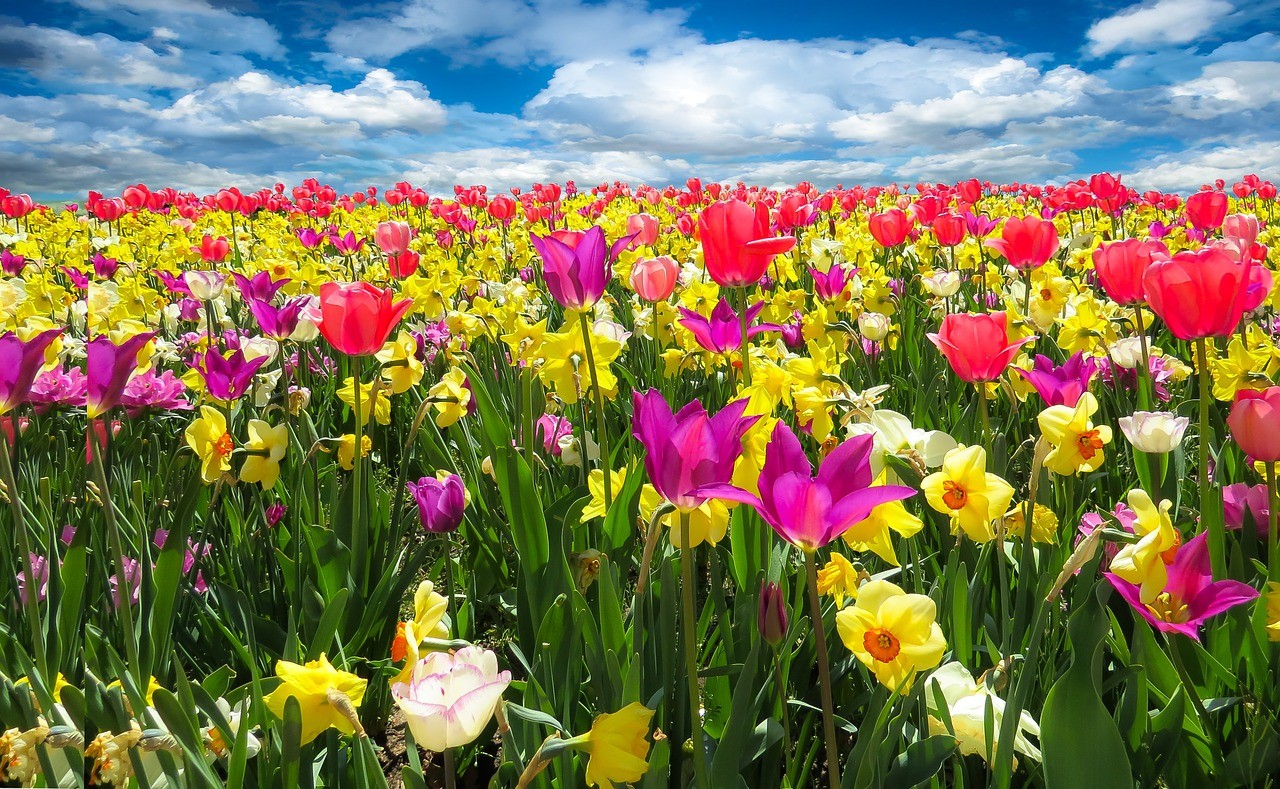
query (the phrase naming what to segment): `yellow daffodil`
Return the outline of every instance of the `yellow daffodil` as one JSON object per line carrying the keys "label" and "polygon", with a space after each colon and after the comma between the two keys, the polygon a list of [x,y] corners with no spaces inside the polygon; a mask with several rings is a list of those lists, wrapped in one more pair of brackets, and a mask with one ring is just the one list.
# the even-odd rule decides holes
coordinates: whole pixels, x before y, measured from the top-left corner
{"label": "yellow daffodil", "polygon": [[[361,382],[359,392],[359,411],[357,417],[362,425],[368,425],[371,416],[380,424],[390,424],[390,403],[386,387],[376,380],[368,384]],[[337,393],[340,400],[355,412],[356,408],[356,378],[348,377]]]}
{"label": "yellow daffodil", "polygon": [[[581,518],[583,522],[596,518],[603,518],[606,513],[604,494],[604,469],[593,469],[588,476],[588,486],[591,498],[590,502],[582,509]],[[627,475],[626,467],[615,471],[610,471],[612,489],[615,496],[621,491]]]}
{"label": "yellow daffodil", "polygon": [[888,581],[877,580],[868,582],[859,587],[855,604],[840,611],[836,616],[837,631],[846,646],[888,689],[906,695],[916,673],[933,668],[939,664],[946,649],[946,641],[936,619],[935,601],[925,595],[909,594]]}
{"label": "yellow daffodil", "polygon": [[986,451],[980,446],[960,447],[947,452],[941,470],[923,478],[921,486],[931,507],[940,513],[951,516],[953,525],[977,542],[987,542],[995,537],[992,522],[1006,511],[1014,493],[1012,486],[997,475],[985,471]]}
{"label": "yellow daffodil", "polygon": [[[592,373],[588,366],[586,348],[581,330],[575,326],[568,326],[559,333],[545,335],[539,352],[544,361],[539,371],[540,376],[566,404],[572,405],[591,388],[593,379]],[[613,338],[591,331],[592,358],[595,368],[595,377],[603,396],[612,397],[617,392],[617,379],[611,369],[612,364],[622,352],[624,344]]]}
{"label": "yellow daffodil", "polygon": [[[876,506],[867,518],[855,524],[841,536],[851,548],[858,551],[871,551],[885,561],[895,566],[900,565],[890,537],[890,531],[896,532],[901,538],[908,538],[919,532],[923,527],[921,519],[908,511],[902,501],[891,501]],[[881,475],[876,484],[885,484],[885,476]]]}
{"label": "yellow daffodil", "polygon": [[838,608],[843,608],[846,595],[856,599],[859,586],[868,577],[864,571],[859,571],[848,558],[833,551],[827,564],[818,570],[817,579],[817,587],[819,594],[832,596]]}
{"label": "yellow daffodil", "polygon": [[[349,471],[353,470],[355,457],[355,434],[345,434],[339,438],[337,453],[337,460],[342,468]],[[361,436],[361,457],[367,457],[372,451],[372,439],[366,434]]]}
{"label": "yellow daffodil", "polygon": [[433,584],[429,581],[422,581],[414,594],[414,619],[399,623],[390,656],[394,662],[405,661],[402,670],[390,681],[391,685],[409,681],[419,657],[423,640],[427,638],[446,640],[450,637],[449,627],[443,622],[449,608],[447,599],[434,590]]}
{"label": "yellow daffodil", "polygon": [[417,339],[407,331],[401,330],[394,340],[388,341],[376,355],[377,360],[382,364],[381,377],[390,385],[392,394],[400,394],[417,385],[424,375],[424,367],[417,357]]}
{"label": "yellow daffodil", "polygon": [[1054,447],[1045,459],[1045,467],[1057,474],[1065,476],[1096,470],[1104,460],[1103,448],[1112,438],[1111,428],[1106,425],[1095,426],[1090,418],[1098,409],[1097,398],[1091,393],[1085,392],[1074,408],[1060,405],[1046,408],[1038,417],[1038,422],[1044,436]]}
{"label": "yellow daffodil", "polygon": [[201,476],[205,483],[212,484],[231,469],[231,456],[236,444],[228,430],[225,416],[218,409],[208,406],[201,406],[201,416],[188,425],[184,433],[187,443],[201,460]]}
{"label": "yellow daffodil", "polygon": [[[1059,521],[1057,516],[1050,507],[1038,503],[1033,506],[1031,535],[1033,542],[1053,544],[1057,541],[1057,533]],[[1025,527],[1026,507],[1025,503],[1019,503],[1011,508],[1004,516],[1004,526],[1006,534],[1011,537],[1023,537],[1025,533]]]}
{"label": "yellow daffodil", "polygon": [[654,711],[636,701],[616,712],[602,714],[596,717],[589,732],[569,740],[568,745],[590,754],[585,779],[588,786],[612,787],[616,784],[626,784],[638,782],[648,770],[647,758],[650,744],[646,738],[649,733]]}
{"label": "yellow daffodil", "polygon": [[472,398],[471,390],[466,386],[467,381],[466,376],[460,368],[452,367],[429,391],[429,397],[433,399],[437,413],[435,419],[437,426],[443,428],[454,424],[466,414]]}
{"label": "yellow daffodil", "polygon": [[1137,543],[1123,546],[1111,561],[1110,568],[1115,575],[1140,587],[1140,598],[1145,605],[1154,601],[1165,588],[1168,579],[1167,566],[1172,562],[1181,538],[1173,526],[1169,514],[1173,503],[1164,499],[1157,507],[1145,491],[1136,488],[1128,494],[1127,502],[1137,517],[1132,528],[1139,539]]}
{"label": "yellow daffodil", "polygon": [[1265,596],[1266,620],[1266,630],[1269,640],[1273,642],[1280,642],[1280,582],[1269,582]]}
{"label": "yellow daffodil", "polygon": [[[689,513],[689,535],[691,546],[695,547],[705,542],[715,545],[724,538],[727,532],[730,516],[729,510],[725,503],[717,499],[708,499],[700,506]],[[645,484],[641,491],[640,512],[643,523],[648,523],[664,500],[652,485]],[[669,538],[672,545],[680,550],[686,547],[681,539],[680,516],[678,512],[671,512],[663,517],[662,522],[669,530]]]}
{"label": "yellow daffodil", "polygon": [[286,452],[289,441],[288,429],[286,425],[271,426],[265,421],[253,419],[248,422],[249,439],[245,446],[248,455],[241,467],[239,479],[247,483],[259,482],[264,490],[272,488],[277,481],[280,471],[280,461]]}
{"label": "yellow daffodil", "polygon": [[356,733],[359,722],[355,710],[363,700],[367,682],[354,674],[336,669],[322,653],[319,659],[302,665],[282,660],[276,663],[276,674],[282,682],[264,700],[267,706],[277,717],[284,718],[286,700],[291,696],[297,699],[301,714],[301,743],[305,745],[331,727],[345,734]]}

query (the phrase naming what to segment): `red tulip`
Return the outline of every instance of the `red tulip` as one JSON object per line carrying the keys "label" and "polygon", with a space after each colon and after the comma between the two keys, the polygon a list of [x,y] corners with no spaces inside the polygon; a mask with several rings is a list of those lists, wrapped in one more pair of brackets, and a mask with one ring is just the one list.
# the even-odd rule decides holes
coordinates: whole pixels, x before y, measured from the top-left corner
{"label": "red tulip", "polygon": [[489,203],[487,207],[488,212],[492,217],[505,225],[509,222],[514,215],[517,203],[511,196],[500,194],[494,197]]}
{"label": "red tulip", "polygon": [[715,203],[704,210],[697,219],[707,269],[712,278],[723,287],[747,287],[755,284],[761,279],[774,256],[788,252],[796,245],[795,237],[776,237],[771,234],[768,206],[758,202],[754,209],[744,201],[734,199],[727,202]]}
{"label": "red tulip", "polygon": [[395,294],[391,288],[381,289],[365,282],[347,283],[325,282],[320,289],[320,307],[321,317],[319,328],[324,337],[339,351],[350,356],[361,356],[376,354],[386,342],[391,332],[413,304],[411,298],[393,302]]}
{"label": "red tulip", "polygon": [[939,332],[927,334],[928,338],[938,347],[958,377],[969,383],[991,382],[998,379],[1011,362],[1021,346],[1034,338],[1010,342],[1007,332],[1007,315],[1003,312],[991,314],[949,314],[943,319]]}
{"label": "red tulip", "polygon": [[665,301],[672,293],[677,282],[679,267],[675,260],[667,255],[655,258],[640,260],[633,265],[630,277],[630,283],[639,296],[649,302]]}
{"label": "red tulip", "polygon": [[949,212],[938,215],[933,221],[932,226],[935,237],[940,245],[950,247],[956,246],[964,240],[966,233],[966,221],[964,217]]}
{"label": "red tulip", "polygon": [[874,239],[884,248],[892,248],[902,244],[905,240],[912,226],[912,220],[907,213],[898,208],[894,208],[882,213],[872,214],[869,219],[869,229]]}
{"label": "red tulip", "polygon": [[1162,241],[1131,238],[1121,241],[1102,244],[1093,252],[1093,259],[1099,282],[1109,297],[1119,305],[1132,305],[1146,300],[1143,290],[1143,275],[1153,262],[1170,259],[1168,249]]}
{"label": "red tulip", "polygon": [[420,255],[416,252],[408,250],[402,252],[388,255],[387,259],[389,272],[397,279],[403,279],[417,272],[420,262]]}
{"label": "red tulip", "polygon": [[1203,231],[1216,229],[1222,225],[1228,211],[1228,199],[1225,193],[1218,191],[1211,191],[1205,190],[1189,196],[1186,201],[1186,211],[1187,217],[1194,227]]}
{"label": "red tulip", "polygon": [[215,238],[207,234],[203,236],[200,246],[197,249],[203,260],[209,263],[217,263],[222,261],[226,258],[230,251],[229,242],[223,237]]}
{"label": "red tulip", "polygon": [[1250,257],[1238,262],[1220,248],[1207,247],[1196,251],[1185,251],[1177,254],[1172,259],[1151,264],[1143,276],[1143,288],[1151,308],[1166,324],[1174,336],[1184,340],[1228,336],[1235,330],[1248,306],[1254,261]]}
{"label": "red tulip", "polygon": [[1030,215],[1019,218],[1008,218],[1002,228],[1000,238],[986,240],[984,244],[1000,253],[1011,265],[1020,270],[1029,270],[1042,266],[1057,252],[1059,240],[1056,228],[1052,221]]}
{"label": "red tulip", "polygon": [[1238,392],[1227,422],[1234,438],[1243,451],[1254,460],[1269,463],[1280,462],[1280,387],[1274,386],[1262,391],[1242,389]]}

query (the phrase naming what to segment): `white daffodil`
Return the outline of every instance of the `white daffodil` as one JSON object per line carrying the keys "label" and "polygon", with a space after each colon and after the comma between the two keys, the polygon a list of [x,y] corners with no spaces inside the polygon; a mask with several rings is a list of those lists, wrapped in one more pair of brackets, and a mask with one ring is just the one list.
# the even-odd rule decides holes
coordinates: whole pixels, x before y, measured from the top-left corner
{"label": "white daffodil", "polygon": [[[958,662],[952,661],[933,671],[926,680],[924,694],[928,705],[930,734],[954,734],[961,754],[966,755],[976,754],[985,759],[989,751],[994,753],[997,747],[1006,703],[983,683],[977,683],[967,669]],[[1014,743],[1014,750],[1035,761],[1041,761],[1040,750],[1026,736],[1040,737],[1040,726],[1028,712],[1022,711]],[[934,683],[939,687],[947,705],[952,730],[948,730],[939,713]],[[990,727],[996,741],[988,745],[986,737],[988,708],[994,718]]]}

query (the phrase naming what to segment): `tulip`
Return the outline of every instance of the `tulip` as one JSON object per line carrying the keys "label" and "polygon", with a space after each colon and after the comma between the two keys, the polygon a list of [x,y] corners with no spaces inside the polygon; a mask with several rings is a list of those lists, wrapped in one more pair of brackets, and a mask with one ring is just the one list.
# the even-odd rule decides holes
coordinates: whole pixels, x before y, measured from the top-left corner
{"label": "tulip", "polygon": [[300,297],[287,301],[278,308],[263,300],[255,299],[248,300],[250,311],[254,316],[263,335],[274,340],[281,341],[289,338],[297,329],[303,308],[311,302],[308,297]]}
{"label": "tulip", "polygon": [[740,200],[734,199],[729,201],[716,203],[703,210],[698,218],[698,227],[707,270],[714,281],[723,287],[749,287],[759,282],[774,256],[791,251],[797,240],[792,236],[774,237],[771,231],[768,205],[757,202],[754,208]]}
{"label": "tulip", "polygon": [[946,299],[956,294],[959,290],[962,280],[961,276],[958,272],[942,270],[937,270],[932,275],[921,278],[921,283],[927,292],[936,297]]}
{"label": "tulip", "polygon": [[757,626],[760,636],[769,644],[775,647],[779,645],[786,636],[789,626],[787,607],[781,588],[776,582],[763,582],[761,588]]}
{"label": "tulip", "polygon": [[498,671],[497,657],[493,652],[476,647],[466,647],[454,653],[432,652],[416,663],[408,681],[392,684],[391,696],[402,712],[417,744],[429,750],[440,753],[475,741],[492,719],[511,680],[510,671]]}
{"label": "tulip", "polygon": [[933,221],[932,228],[936,239],[941,246],[953,247],[963,242],[967,230],[965,217],[950,213],[939,214]]}
{"label": "tulip", "polygon": [[1207,619],[1236,606],[1250,602],[1259,596],[1259,592],[1247,584],[1232,580],[1213,581],[1207,544],[1208,532],[1203,532],[1178,548],[1167,570],[1167,580],[1153,597],[1148,597],[1138,585],[1110,572],[1105,574],[1111,584],[1136,612],[1158,630],[1168,633],[1180,633],[1196,641],[1200,640],[1199,630]]}
{"label": "tulip", "polygon": [[1224,516],[1227,528],[1240,529],[1245,525],[1246,512],[1252,520],[1252,523],[1260,536],[1265,536],[1268,532],[1270,508],[1268,487],[1265,483],[1251,486],[1241,482],[1226,486],[1223,490]]}
{"label": "tulip", "polygon": [[1237,392],[1227,423],[1236,442],[1247,455],[1257,461],[1273,464],[1280,461],[1280,386],[1274,386],[1262,391],[1243,389]]}
{"label": "tulip", "polygon": [[859,333],[866,339],[877,343],[882,341],[888,336],[891,326],[890,318],[880,313],[868,311],[860,314],[857,321]]}
{"label": "tulip", "polygon": [[1089,384],[1098,369],[1097,360],[1091,357],[1086,358],[1082,352],[1076,352],[1061,367],[1055,366],[1049,357],[1037,354],[1033,369],[1029,371],[1015,367],[1011,369],[1032,385],[1048,406],[1064,405],[1074,408],[1082,395],[1088,390]]}
{"label": "tulip", "polygon": [[141,333],[130,338],[119,345],[114,344],[106,334],[95,337],[88,345],[86,409],[88,418],[92,420],[108,412],[119,404],[129,378],[136,368],[138,352],[156,335],[153,333]]}
{"label": "tulip", "polygon": [[1185,206],[1187,218],[1196,229],[1203,231],[1216,229],[1222,226],[1228,210],[1228,199],[1226,194],[1220,191],[1211,191],[1205,190],[1192,195],[1187,198]]}
{"label": "tulip", "polygon": [[245,394],[257,370],[267,362],[268,358],[264,356],[257,357],[251,360],[246,359],[244,352],[238,349],[226,357],[218,348],[208,348],[203,357],[203,364],[195,369],[204,380],[209,395],[218,400],[226,402],[237,400]]}
{"label": "tulip", "polygon": [[876,242],[886,249],[893,248],[903,243],[906,239],[911,229],[913,221],[907,213],[898,208],[893,208],[885,212],[871,214],[868,221],[870,232]]}
{"label": "tulip", "polygon": [[487,210],[492,217],[500,222],[505,226],[508,224],[514,215],[516,207],[516,201],[510,196],[499,194],[490,201],[487,206]]}
{"label": "tulip", "polygon": [[6,414],[27,401],[33,384],[44,363],[45,350],[64,332],[62,328],[43,331],[24,341],[14,332],[6,332],[0,339],[0,414]]}
{"label": "tulip", "polygon": [[842,295],[851,280],[851,272],[839,264],[833,262],[825,273],[815,268],[809,269],[814,282],[814,292],[821,298],[828,301],[834,300]]}
{"label": "tulip", "polygon": [[1093,259],[1099,282],[1103,289],[1112,300],[1121,305],[1131,305],[1146,301],[1143,287],[1143,276],[1152,263],[1169,258],[1168,248],[1161,241],[1131,238],[1125,240],[1103,244],[1093,251]]}
{"label": "tulip", "polygon": [[651,246],[657,241],[659,234],[659,223],[657,218],[649,214],[636,214],[628,217],[627,224],[627,234],[634,237],[632,246]]}
{"label": "tulip", "polygon": [[[682,318],[677,322],[692,333],[699,345],[708,351],[719,354],[727,354],[741,349],[743,344],[742,329],[742,321],[727,300],[722,298],[713,310],[709,319],[688,308],[679,307]],[[763,301],[748,308],[745,318],[748,339],[761,333],[781,330],[776,324],[753,325],[765,305]]]}
{"label": "tulip", "polygon": [[204,271],[187,271],[183,276],[184,281],[187,286],[192,297],[200,301],[209,301],[221,297],[228,275],[218,272],[206,270]]}
{"label": "tulip", "polygon": [[450,533],[456,531],[462,523],[466,502],[466,492],[461,477],[455,474],[447,474],[442,479],[434,477],[422,477],[417,483],[407,482],[406,487],[416,501],[422,527],[425,531],[433,533]]}
{"label": "tulip", "polygon": [[231,276],[235,281],[244,301],[249,302],[256,300],[270,302],[280,290],[292,280],[288,278],[274,280],[268,271],[261,271],[248,278],[238,273],[232,273]]}
{"label": "tulip", "polygon": [[557,302],[567,309],[582,311],[591,308],[602,296],[612,276],[612,262],[618,252],[631,242],[633,236],[624,236],[607,249],[604,231],[597,225],[580,234],[561,232],[542,237],[531,235],[530,239],[543,261],[543,275],[548,289]]}
{"label": "tulip", "polygon": [[1144,291],[1153,311],[1164,321],[1173,335],[1184,340],[1228,336],[1236,329],[1246,309],[1252,269],[1255,265],[1251,259],[1238,263],[1219,248],[1203,248],[1197,251],[1180,252],[1170,260],[1153,263],[1143,276]]}
{"label": "tulip", "polygon": [[957,376],[962,380],[971,383],[982,383],[998,380],[1021,347],[1034,337],[1010,342],[1007,332],[1007,315],[1003,312],[991,314],[950,314],[944,317],[938,332],[926,335],[940,350]]}
{"label": "tulip", "polygon": [[1133,446],[1140,451],[1151,454],[1165,454],[1171,452],[1180,444],[1189,425],[1189,418],[1166,412],[1137,411],[1131,416],[1123,417],[1118,420],[1122,432]]}
{"label": "tulip", "polygon": [[421,256],[415,251],[404,251],[396,254],[389,254],[387,259],[388,269],[391,276],[397,279],[404,279],[416,273],[420,264]]}
{"label": "tulip", "polygon": [[398,255],[406,251],[412,238],[412,232],[410,226],[406,223],[394,221],[386,221],[378,224],[375,230],[375,240],[379,248],[388,256]]}
{"label": "tulip", "polygon": [[679,266],[669,255],[637,261],[633,266],[630,277],[631,286],[642,299],[651,302],[667,301],[673,292],[678,280]]}
{"label": "tulip", "polygon": [[224,237],[215,238],[207,234],[202,237],[200,246],[194,249],[206,263],[220,263],[228,256],[230,249],[229,241]]}
{"label": "tulip", "polygon": [[995,250],[1005,257],[1009,264],[1021,271],[1027,271],[1044,265],[1058,250],[1059,238],[1054,222],[1030,215],[1019,218],[1008,218],[1003,225],[1000,238],[985,240],[984,245]]}
{"label": "tulip", "polygon": [[382,347],[397,324],[413,305],[412,299],[394,300],[394,291],[389,288],[381,289],[365,282],[347,283],[325,282],[320,288],[320,332],[338,351],[351,356],[364,356],[376,354]]}

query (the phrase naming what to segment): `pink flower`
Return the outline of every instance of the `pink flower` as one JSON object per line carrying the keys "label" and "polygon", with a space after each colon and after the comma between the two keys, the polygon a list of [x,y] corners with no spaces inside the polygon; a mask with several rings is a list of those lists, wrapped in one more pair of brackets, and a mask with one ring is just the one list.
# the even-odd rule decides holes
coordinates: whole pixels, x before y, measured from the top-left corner
{"label": "pink flower", "polygon": [[386,221],[378,224],[375,231],[375,240],[379,248],[387,255],[397,255],[406,251],[413,234],[410,227],[407,223],[392,221]]}
{"label": "pink flower", "polygon": [[432,652],[414,665],[409,681],[394,684],[391,689],[392,698],[405,714],[406,721],[418,745],[438,753],[474,742],[489,724],[511,679],[510,671],[499,672],[496,655],[491,651],[475,647],[466,647],[454,653]]}
{"label": "pink flower", "polygon": [[960,380],[972,383],[995,381],[1001,376],[1023,344],[1030,342],[1033,337],[1011,342],[1007,334],[1007,315],[1002,312],[991,314],[950,314],[945,316],[938,332],[926,335],[940,350]]}
{"label": "pink flower", "polygon": [[1020,270],[1027,270],[1041,267],[1057,252],[1059,239],[1056,228],[1052,221],[1028,215],[1020,218],[1008,218],[1003,225],[1000,238],[985,240],[984,245],[995,250],[1005,257],[1011,265]]}

